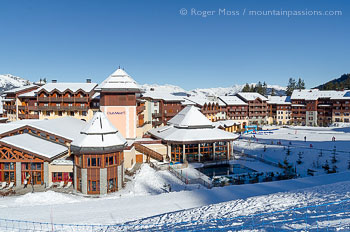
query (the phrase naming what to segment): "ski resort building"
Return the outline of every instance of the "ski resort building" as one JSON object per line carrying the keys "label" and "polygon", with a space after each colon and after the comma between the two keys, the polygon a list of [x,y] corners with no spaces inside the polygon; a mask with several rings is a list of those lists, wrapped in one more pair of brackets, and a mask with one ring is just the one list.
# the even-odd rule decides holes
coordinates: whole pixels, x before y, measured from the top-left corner
{"label": "ski resort building", "polygon": [[268,122],[269,124],[278,125],[289,125],[291,122],[292,118],[292,114],[290,97],[284,96],[268,96]]}
{"label": "ski resort building", "polygon": [[194,96],[184,98],[190,102],[194,103],[207,118],[213,122],[226,119],[226,106],[224,102],[219,98],[215,96],[207,96],[206,98]]}
{"label": "ski resort building", "polygon": [[166,92],[156,91],[147,91],[142,95],[142,99],[144,99],[146,103],[146,111],[145,116],[147,115],[148,120],[147,121],[152,123],[152,127],[157,127],[165,125],[170,119],[183,109],[182,103],[186,100],[182,97],[176,96]]}
{"label": "ski resort building", "polygon": [[321,91],[317,89],[310,90],[294,90],[291,97],[292,109],[292,120],[293,124],[297,125],[318,126],[327,126],[334,122],[343,122],[347,123],[350,122],[350,91]]}
{"label": "ski resort building", "polygon": [[169,120],[167,125],[162,127],[152,129],[149,132],[154,138],[161,139],[163,143],[167,145],[167,155],[171,162],[177,163],[178,162],[182,163],[193,162],[201,162],[217,160],[227,160],[231,157],[233,149],[232,142],[239,136],[216,128],[213,124],[206,116],[201,113],[197,107],[193,106],[187,106],[170,120]]}
{"label": "ski resort building", "polygon": [[92,83],[88,79],[86,83],[58,83],[54,81],[54,83],[49,83],[44,85],[35,91],[37,103],[36,105],[39,113],[39,119],[51,119],[59,117],[69,116],[74,117],[79,119],[90,120],[93,115],[93,109],[98,110],[98,107],[93,107],[91,103],[92,96],[94,95],[94,89],[97,85],[96,83]]}
{"label": "ski resort building", "polygon": [[5,114],[9,121],[14,121],[22,119],[38,119],[39,117],[37,113],[35,113],[31,112],[35,106],[33,101],[29,103],[29,102],[24,100],[21,96],[27,96],[27,94],[39,88],[39,86],[35,85],[28,85],[21,87],[12,89],[4,92],[5,97],[6,98],[2,99],[3,105],[3,109],[6,113]]}
{"label": "ski resort building", "polygon": [[[229,128],[227,131],[232,132],[239,131],[243,129],[248,123],[249,118],[248,115],[248,103],[245,102],[236,96],[220,96],[222,97],[218,97],[226,104],[226,110],[227,120],[221,123],[220,124],[220,120],[218,124],[219,128],[220,126],[224,128],[225,129]],[[235,127],[230,129],[231,126]]]}
{"label": "ski resort building", "polygon": [[127,142],[118,130],[116,129],[102,112],[97,112],[87,126],[81,130],[80,135],[77,139],[73,141],[71,148],[74,155],[74,171],[75,189],[84,194],[105,194],[116,191],[122,188],[124,175],[124,158],[123,151],[127,144]]}
{"label": "ski resort building", "polygon": [[137,83],[122,69],[118,69],[113,73],[96,88],[95,90],[100,93],[100,107],[101,111],[105,113],[114,126],[119,129],[121,134],[126,138],[132,139],[136,138],[137,122],[140,118],[137,117],[136,106],[137,108],[137,100],[141,95],[141,89]]}
{"label": "ski resort building", "polygon": [[236,94],[236,96],[246,103],[248,104],[248,111],[249,125],[258,125],[267,124],[268,120],[267,113],[267,98],[258,93],[246,92],[241,92]]}
{"label": "ski resort building", "polygon": [[77,137],[82,128],[86,125],[86,122],[72,117],[63,117],[51,120],[23,120],[4,124],[0,124],[0,182],[12,183],[17,186],[23,184],[26,178],[30,184],[49,186],[53,183],[62,181],[66,184],[73,181],[73,162],[71,155],[70,145]]}

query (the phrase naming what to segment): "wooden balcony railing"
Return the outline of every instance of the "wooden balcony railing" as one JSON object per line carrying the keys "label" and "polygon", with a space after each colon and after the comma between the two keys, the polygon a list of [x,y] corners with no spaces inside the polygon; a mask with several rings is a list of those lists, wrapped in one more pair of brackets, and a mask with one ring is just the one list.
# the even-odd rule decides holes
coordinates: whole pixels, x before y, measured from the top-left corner
{"label": "wooden balcony railing", "polygon": [[38,109],[41,110],[87,110],[90,108],[87,106],[38,106]]}

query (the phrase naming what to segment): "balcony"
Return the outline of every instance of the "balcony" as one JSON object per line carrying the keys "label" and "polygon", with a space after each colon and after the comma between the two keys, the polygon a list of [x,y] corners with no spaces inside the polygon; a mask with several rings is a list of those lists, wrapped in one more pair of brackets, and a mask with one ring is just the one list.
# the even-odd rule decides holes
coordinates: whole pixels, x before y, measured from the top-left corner
{"label": "balcony", "polygon": [[143,105],[141,106],[137,106],[136,110],[137,112],[137,114],[139,114],[145,110],[145,106]]}
{"label": "balcony", "polygon": [[90,108],[87,106],[38,106],[38,109],[41,110],[68,110],[66,111],[73,110],[87,110]]}
{"label": "balcony", "polygon": [[39,115],[37,114],[18,114],[18,117],[21,119],[39,119]]}
{"label": "balcony", "polygon": [[16,108],[16,106],[14,105],[4,105],[3,108],[5,110],[15,110]]}
{"label": "balcony", "polygon": [[41,102],[88,102],[89,98],[87,97],[70,97],[38,97],[38,101]]}
{"label": "balcony", "polygon": [[154,118],[161,118],[162,116],[162,114],[160,113],[153,113],[152,116]]}

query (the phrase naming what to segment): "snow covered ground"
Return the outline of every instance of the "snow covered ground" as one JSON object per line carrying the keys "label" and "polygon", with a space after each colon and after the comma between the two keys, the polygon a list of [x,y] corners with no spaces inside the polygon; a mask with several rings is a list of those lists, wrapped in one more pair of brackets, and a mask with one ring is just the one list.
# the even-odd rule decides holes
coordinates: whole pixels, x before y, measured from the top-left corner
{"label": "snow covered ground", "polygon": [[[341,128],[335,127],[326,128],[318,127],[292,127],[288,128],[283,128],[275,130],[271,133],[259,133],[255,135],[243,135],[241,139],[234,142],[234,149],[240,152],[251,154],[276,163],[282,163],[285,159],[296,168],[298,173],[302,176],[308,176],[308,169],[314,170],[314,175],[318,175],[326,173],[324,167],[327,162],[331,171],[334,167],[337,172],[349,170],[350,160],[350,127]],[[287,155],[289,146],[291,154]],[[335,153],[336,162],[332,159]],[[331,141],[334,136],[336,141]],[[300,165],[296,162],[300,160]]]}
{"label": "snow covered ground", "polygon": [[[263,221],[267,223],[295,218],[299,215],[304,218],[291,225],[280,224],[278,228],[292,231],[303,228],[309,228],[317,226],[324,229],[326,225],[346,231],[350,228],[344,228],[344,223],[349,225],[350,199],[350,171],[346,168],[350,153],[349,147],[350,143],[349,128],[321,128],[295,127],[278,129],[271,134],[256,135],[255,141],[248,135],[235,142],[235,149],[276,162],[281,162],[286,158],[297,167],[297,171],[306,177],[297,179],[251,184],[237,185],[207,189],[199,185],[186,185],[167,171],[157,171],[144,164],[132,180],[128,181],[125,189],[113,194],[99,198],[84,197],[76,195],[63,194],[50,191],[0,199],[0,219],[11,219],[44,222],[79,224],[124,224],[118,227],[110,227],[109,230],[180,230],[187,229],[200,230],[222,226],[223,231],[229,226],[240,225],[251,219],[253,215],[293,209],[299,207],[317,205],[337,201],[346,200],[347,204],[331,206],[319,206],[313,209],[299,209],[289,213],[280,212],[263,216],[254,216],[256,223]],[[337,166],[338,173],[327,175],[322,167],[318,168],[314,163],[318,160],[321,165],[327,160],[332,167],[331,159],[334,146],[336,146]],[[233,161],[251,168],[270,171],[268,166],[255,162],[250,159],[242,159]],[[311,168],[316,171],[314,176],[307,176],[307,171]],[[301,151],[303,156],[301,164],[295,164]],[[290,141],[292,143],[290,155],[285,154]],[[304,221],[305,214],[318,221]],[[170,184],[172,192],[169,193],[166,184]],[[337,209],[342,209],[341,214],[334,214]],[[237,219],[238,216],[250,216],[244,219]],[[336,136],[336,142],[332,141],[332,136]],[[321,157],[318,148],[323,150]],[[278,141],[282,145],[275,145]],[[312,143],[314,148],[309,148]],[[252,231],[251,228],[245,231]]]}

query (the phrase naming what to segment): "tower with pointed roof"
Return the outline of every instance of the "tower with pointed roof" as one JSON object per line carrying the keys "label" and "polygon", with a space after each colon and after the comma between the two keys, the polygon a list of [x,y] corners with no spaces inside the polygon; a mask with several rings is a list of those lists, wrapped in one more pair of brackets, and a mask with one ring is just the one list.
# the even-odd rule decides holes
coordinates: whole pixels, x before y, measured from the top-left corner
{"label": "tower with pointed roof", "polygon": [[125,139],[117,129],[112,124],[102,112],[97,112],[87,126],[81,130],[79,137],[72,142],[71,146],[71,150],[74,154],[74,171],[75,189],[84,194],[105,194],[116,191],[122,188],[124,172],[124,160],[123,151],[127,143]]}
{"label": "tower with pointed roof", "polygon": [[136,100],[137,96],[141,93],[141,89],[139,85],[135,82],[136,81],[122,69],[119,68],[113,73],[96,88],[96,92],[100,92],[100,108],[102,112],[104,112],[113,125],[120,130],[121,134],[126,138],[130,138],[131,139],[136,138],[136,132],[137,118],[136,107],[137,105]]}

